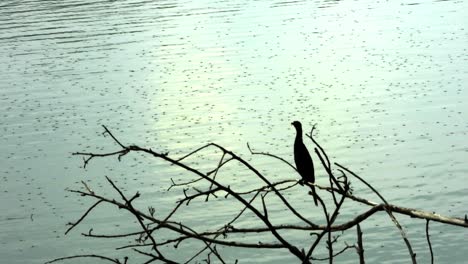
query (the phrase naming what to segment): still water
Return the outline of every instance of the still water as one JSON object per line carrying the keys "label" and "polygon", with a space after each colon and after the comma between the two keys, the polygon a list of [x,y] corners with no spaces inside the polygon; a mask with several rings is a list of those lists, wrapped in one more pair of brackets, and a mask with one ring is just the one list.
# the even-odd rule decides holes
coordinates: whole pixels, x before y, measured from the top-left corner
{"label": "still water", "polygon": [[[111,177],[130,195],[138,190],[142,193],[141,208],[152,204],[157,210],[166,211],[181,194],[181,189],[167,192],[171,177],[186,179],[189,175],[158,161],[132,154],[119,162],[114,158],[95,160],[84,170],[81,158],[70,154],[75,151],[113,151],[118,147],[102,134],[101,124],[107,125],[122,142],[150,147],[177,157],[208,142],[217,142],[250,160],[273,180],[299,177],[286,166],[271,159],[251,157],[246,146],[247,141],[255,149],[280,155],[291,162],[294,131],[290,121],[301,120],[307,130],[317,122],[317,137],[333,159],[353,169],[370,182],[392,203],[453,216],[468,214],[468,140],[468,69],[468,34],[467,1],[165,1],[36,1],[5,1],[0,2],[0,163],[0,263],[42,263],[53,258],[75,254],[130,255],[131,250],[115,252],[113,248],[126,244],[128,240],[114,242],[81,238],[80,234],[93,227],[96,234],[135,230],[134,220],[121,212],[104,207],[65,237],[66,223],[76,220],[93,201],[67,193],[66,188],[82,188],[81,180],[94,188],[117,198],[104,182],[104,175]],[[407,252],[398,233],[384,214],[377,214],[363,226],[365,252],[369,263],[408,263]],[[466,263],[468,232],[464,229],[432,223],[431,236],[437,263]],[[236,207],[226,206],[221,199],[210,207],[208,220],[204,202],[178,219],[200,228],[218,224],[235,212]],[[223,250],[230,263],[237,258],[242,263],[293,263],[294,259],[280,250]],[[430,260],[422,221],[399,216],[422,264]],[[235,186],[248,186],[258,183],[247,173],[234,166],[223,173]],[[202,170],[214,167],[219,157],[209,152],[194,160]],[[298,207],[304,207],[304,190],[298,188],[289,194]],[[338,258],[339,263],[357,263],[356,253],[351,250]],[[370,192],[354,181],[355,194],[378,201]],[[340,222],[365,209],[350,203]],[[337,248],[355,242],[353,229],[338,242]],[[295,223],[296,219],[278,211],[277,223]],[[250,219],[241,219],[240,226],[259,226]],[[327,184],[323,170],[318,172],[318,183]],[[177,252],[179,258],[191,252],[188,247]],[[311,217],[320,217],[320,212],[311,212]],[[91,263],[87,260],[68,263]],[[271,202],[272,212],[277,204]],[[325,255],[319,250],[317,258]]]}

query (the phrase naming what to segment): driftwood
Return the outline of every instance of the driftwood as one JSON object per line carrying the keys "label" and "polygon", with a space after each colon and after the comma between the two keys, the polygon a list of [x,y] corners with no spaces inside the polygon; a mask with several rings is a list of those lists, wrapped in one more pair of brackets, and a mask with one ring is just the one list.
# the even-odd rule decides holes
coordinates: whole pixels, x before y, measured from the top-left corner
{"label": "driftwood", "polygon": [[[130,249],[137,254],[148,258],[142,263],[190,263],[202,259],[207,263],[225,263],[221,247],[276,249],[285,249],[301,263],[311,263],[317,261],[327,261],[332,264],[335,257],[350,249],[355,249],[359,263],[365,263],[364,239],[360,224],[378,211],[385,211],[398,229],[407,248],[412,263],[417,263],[416,257],[405,231],[394,216],[395,213],[426,220],[426,235],[432,263],[434,258],[429,232],[429,221],[468,228],[468,219],[456,218],[390,204],[372,185],[346,167],[338,163],[331,163],[324,150],[313,137],[315,125],[308,136],[316,146],[314,150],[329,178],[329,186],[322,186],[314,184],[317,188],[329,193],[334,205],[330,209],[319,195],[318,200],[327,224],[321,225],[309,219],[291,205],[283,193],[298,186],[299,181],[294,179],[273,182],[248,162],[236,154],[215,143],[209,143],[177,159],[168,154],[133,145],[124,145],[104,126],[105,133],[121,148],[116,151],[104,153],[78,152],[72,154],[83,157],[83,166],[87,167],[92,159],[106,157],[117,156],[118,160],[132,152],[141,152],[186,170],[196,176],[195,180],[178,183],[173,182],[169,188],[182,188],[183,197],[176,202],[172,210],[164,218],[158,215],[152,206],[145,211],[134,207],[132,202],[141,196],[138,192],[131,196],[126,195],[110,178],[105,177],[121,199],[102,196],[83,182],[84,190],[71,190],[69,191],[95,200],[94,204],[88,208],[78,220],[69,224],[66,234],[71,231],[101,204],[107,203],[129,212],[136,218],[139,230],[131,233],[109,234],[96,234],[91,231],[81,234],[86,237],[112,239],[126,237],[135,237],[135,243],[123,245],[117,249]],[[230,221],[223,223],[221,228],[201,232],[197,232],[194,227],[170,219],[182,206],[189,206],[192,201],[209,201],[209,196],[217,197],[221,195],[232,198],[243,206]],[[237,191],[215,176],[227,163],[238,162],[248,171],[263,182],[263,186],[255,186],[247,191]],[[207,148],[217,148],[222,154],[216,168],[206,173],[184,163],[185,159]],[[301,224],[292,225],[280,224],[273,224],[265,200],[267,195],[275,195],[287,209],[291,216],[297,218]],[[187,240],[194,240],[200,242],[200,249],[191,255],[181,254],[178,259],[169,259],[163,251],[162,246],[167,245],[177,246]],[[369,206],[367,210],[340,224],[335,223],[345,199]],[[380,198],[382,202],[375,202],[353,195],[350,181],[351,177],[361,181]],[[333,232],[342,232],[356,227],[356,243],[344,247],[339,250],[335,250],[339,236],[334,236]],[[274,238],[274,242],[262,242],[254,243],[228,237],[234,234],[246,235],[255,233],[271,234]],[[121,260],[94,254],[88,254],[57,258],[46,263],[50,263],[79,258],[94,258],[114,263],[130,263],[128,256]],[[295,244],[284,237],[284,232],[298,230],[311,232],[310,240],[304,244]],[[234,223],[249,210],[259,225],[257,227],[237,228]],[[325,243],[328,256],[320,258],[313,254],[322,239],[326,239]],[[284,159],[275,155],[263,152],[255,152],[247,145],[252,155],[262,155],[272,157],[295,169],[296,168]],[[178,234],[178,237],[160,239],[157,234],[162,230],[170,230]],[[209,182],[209,187],[203,191],[192,185],[201,181]],[[261,207],[253,205],[256,200],[261,200]],[[191,190],[193,194],[188,194],[187,190]]]}

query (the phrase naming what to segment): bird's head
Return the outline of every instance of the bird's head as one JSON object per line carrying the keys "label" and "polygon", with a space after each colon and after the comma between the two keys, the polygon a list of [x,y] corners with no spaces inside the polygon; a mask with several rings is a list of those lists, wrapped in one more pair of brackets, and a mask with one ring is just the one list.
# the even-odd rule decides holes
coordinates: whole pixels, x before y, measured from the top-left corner
{"label": "bird's head", "polygon": [[297,129],[295,130],[302,131],[302,126],[300,122],[299,121],[295,121],[290,124],[292,125]]}

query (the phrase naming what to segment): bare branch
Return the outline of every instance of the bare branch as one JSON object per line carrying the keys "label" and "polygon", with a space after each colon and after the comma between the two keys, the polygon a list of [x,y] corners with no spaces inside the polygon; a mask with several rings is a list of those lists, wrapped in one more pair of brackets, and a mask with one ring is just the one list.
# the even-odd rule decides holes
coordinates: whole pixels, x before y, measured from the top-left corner
{"label": "bare branch", "polygon": [[[111,179],[106,176],[106,178],[108,181],[112,186],[119,194],[124,201],[125,201],[126,205],[125,209],[129,210],[131,213],[135,215],[142,228],[145,232],[152,242],[153,246],[153,248],[158,254],[158,258],[159,256],[161,259],[165,259],[161,252],[157,249],[157,244],[154,238],[151,234],[151,233],[147,228],[143,221],[142,217],[138,214],[139,212],[135,209],[131,203],[120,190],[113,182]],[[110,135],[110,133],[106,128],[106,130]],[[115,139],[113,136],[112,137]]]}
{"label": "bare branch", "polygon": [[285,160],[285,159],[273,154],[264,152],[257,152],[252,150],[248,142],[247,145],[247,146],[249,150],[252,155],[262,155],[271,157],[279,160],[288,165],[295,171],[298,169],[289,162]]}
{"label": "bare branch", "polygon": [[[340,255],[348,250],[348,249],[355,248],[355,246],[351,245],[345,245],[345,247],[341,249],[341,250],[334,254],[333,254],[332,258],[334,258],[339,255]],[[312,260],[319,261],[323,261],[330,260],[330,257],[320,258],[314,257],[309,258]]]}
{"label": "bare branch", "polygon": [[426,236],[430,252],[431,260],[431,264],[435,263],[434,262],[434,257],[431,243],[430,239],[429,230],[429,224],[430,220],[426,220]]}
{"label": "bare branch", "polygon": [[105,125],[102,125],[102,126],[105,130],[106,131],[102,134],[106,134],[106,133],[111,136],[114,141],[123,149],[127,148],[121,143],[120,142],[120,141],[115,138],[117,137],[113,137],[115,136],[109,131]]}
{"label": "bare branch", "polygon": [[[215,180],[218,172],[223,163],[223,160],[226,154],[224,151],[219,161],[217,168],[216,168],[213,176],[213,180]],[[206,201],[208,201],[209,196],[209,192],[206,196],[205,202]],[[211,183],[209,189],[210,191],[213,187],[213,183]]]}
{"label": "bare branch", "polygon": [[[316,126],[314,124],[308,136],[316,146],[314,150],[329,178],[328,186],[320,186],[314,183],[305,184],[327,191],[334,201],[328,209],[324,200],[328,199],[318,197],[326,223],[321,225],[315,224],[292,206],[286,192],[298,185],[299,181],[290,179],[273,182],[248,162],[233,152],[215,143],[208,143],[177,159],[168,156],[168,153],[163,153],[134,145],[124,145],[104,126],[104,134],[109,136],[122,150],[105,153],[76,152],[72,154],[82,156],[84,168],[94,158],[115,156],[119,159],[131,152],[140,152],[162,160],[171,166],[175,166],[189,172],[191,179],[176,183],[172,178],[168,191],[174,187],[180,187],[181,196],[167,212],[161,213],[151,206],[143,211],[134,208],[132,203],[141,195],[138,191],[132,196],[126,196],[114,183],[110,178],[106,177],[107,181],[119,195],[121,199],[114,199],[100,195],[83,182],[86,190],[69,190],[74,193],[97,200],[83,215],[66,230],[66,234],[79,224],[101,203],[109,204],[129,212],[137,219],[139,231],[116,234],[94,234],[92,228],[82,236],[97,238],[134,238],[136,242],[123,245],[116,249],[132,249],[134,253],[149,257],[145,264],[156,262],[174,264],[179,262],[165,258],[161,252],[162,246],[172,245],[176,249],[181,243],[196,242],[189,253],[183,255],[184,259],[181,263],[202,262],[211,263],[216,262],[225,263],[220,247],[268,249],[286,249],[303,264],[308,264],[312,261],[327,261],[332,264],[334,258],[351,248],[355,248],[361,264],[365,263],[362,232],[360,224],[377,212],[385,211],[399,230],[408,249],[412,262],[416,264],[416,258],[405,232],[393,214],[397,213],[426,220],[426,236],[430,251],[432,264],[434,258],[429,233],[429,221],[435,221],[446,224],[468,227],[468,219],[443,216],[433,213],[389,204],[373,186],[347,168],[335,162],[333,171],[330,159],[325,151],[313,137]],[[181,211],[194,203],[207,202],[208,206],[214,201],[208,197],[220,198],[222,194],[228,200],[237,202],[242,206],[227,222],[197,230],[182,221],[176,220],[176,213]],[[228,184],[218,175],[221,168],[232,161],[237,161],[242,169],[264,182],[255,186],[249,186],[247,190],[237,191]],[[215,148],[214,153],[221,153],[215,168],[205,173],[193,166],[182,162],[186,159],[209,148]],[[272,219],[274,211],[269,208],[270,201],[265,198],[270,193],[281,200],[280,206],[286,206],[286,212],[302,220],[297,224],[276,223],[277,219]],[[382,203],[378,203],[355,196],[352,192],[349,174],[361,181],[379,197]],[[345,200],[364,204],[370,207],[353,217],[336,223]],[[334,232],[343,232],[356,226],[357,243],[352,245],[345,244],[338,252],[334,252],[341,234]],[[115,263],[122,264],[121,260],[90,254],[70,256],[53,260],[47,263],[76,258],[98,258]],[[288,231],[305,231],[307,248],[303,248],[305,243],[286,239]],[[247,147],[252,155],[264,155],[278,160],[297,171],[295,167],[285,159],[266,152],[253,151],[247,142]],[[318,258],[313,254],[324,236],[328,235],[325,241],[328,257]],[[241,223],[236,223],[241,216],[249,217],[257,226],[241,227]],[[267,234],[272,235],[272,241],[257,240]],[[209,183],[207,185],[194,185],[199,182]],[[336,178],[334,171],[342,174]],[[123,263],[128,261],[125,257]]]}
{"label": "bare branch", "polygon": [[110,262],[118,264],[123,264],[118,259],[114,259],[104,256],[93,254],[87,254],[83,255],[77,255],[59,258],[46,262],[44,263],[47,264],[52,263],[64,260],[74,259],[79,258],[93,258],[97,259],[106,260]]}
{"label": "bare branch", "polygon": [[88,209],[75,223],[68,223],[72,226],[66,230],[65,235],[69,232],[81,222],[94,208],[102,202],[102,200],[99,200]]}
{"label": "bare branch", "polygon": [[362,234],[361,229],[359,224],[357,224],[357,241],[358,239],[356,250],[358,254],[360,262],[358,263],[362,264],[365,264],[364,251],[362,238]]}
{"label": "bare branch", "polygon": [[384,207],[385,211],[387,212],[391,219],[399,230],[402,237],[408,249],[413,264],[416,264],[416,255],[413,251],[412,247],[407,237],[406,233],[392,213],[392,211],[388,209],[388,203],[378,191],[363,179],[347,168],[335,162],[335,164],[352,175],[358,179],[371,189],[372,191],[378,195],[381,200],[385,203],[386,207]]}
{"label": "bare branch", "polygon": [[[385,209],[389,210],[395,213],[403,214],[409,216],[413,218],[428,219],[437,222],[458,226],[464,227],[468,227],[468,221],[464,221],[464,219],[459,217],[451,217],[416,209],[399,206],[391,204],[381,204],[362,198],[352,195],[348,193],[346,197],[357,202],[371,206],[375,207],[380,205],[384,207],[378,210]],[[331,187],[326,187],[314,185],[321,189],[326,190],[330,192],[333,191],[340,192],[342,195],[341,190],[329,188]]]}

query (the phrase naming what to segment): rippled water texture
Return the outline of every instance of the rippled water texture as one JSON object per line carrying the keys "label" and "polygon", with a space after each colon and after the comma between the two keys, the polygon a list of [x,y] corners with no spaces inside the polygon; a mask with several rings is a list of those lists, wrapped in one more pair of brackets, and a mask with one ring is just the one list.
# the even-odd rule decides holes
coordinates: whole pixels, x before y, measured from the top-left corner
{"label": "rippled water texture", "polygon": [[[104,123],[125,143],[151,147],[177,157],[208,142],[217,142],[251,160],[271,179],[292,179],[298,177],[286,166],[270,159],[251,157],[246,147],[247,141],[254,149],[275,153],[292,162],[293,120],[301,120],[307,129],[318,123],[317,137],[333,159],[353,169],[370,182],[392,203],[457,216],[467,214],[468,100],[468,36],[467,1],[137,1],[4,1],[0,2],[0,162],[0,258],[2,263],[40,263],[53,258],[74,254],[95,253],[113,256],[113,248],[126,243],[84,239],[79,235],[92,227],[99,233],[135,230],[134,219],[116,217],[122,213],[104,206],[72,233],[64,237],[65,224],[76,220],[92,201],[65,192],[66,187],[82,188],[80,181],[85,181],[95,189],[114,195],[104,181],[104,175],[110,176],[131,195],[138,190],[143,194],[139,205],[151,205],[164,212],[181,194],[180,190],[166,192],[171,177],[185,179],[188,175],[161,162],[137,155],[126,156],[120,163],[112,158],[93,161],[84,171],[81,158],[70,155],[75,151],[113,151],[118,147],[100,133]],[[363,227],[368,263],[408,263],[407,252],[398,233],[383,213],[372,217]],[[437,263],[466,263],[467,230],[433,223],[431,229]],[[205,203],[185,215],[183,221],[204,228],[230,216],[237,209],[219,202],[208,208],[213,216],[206,220]],[[282,252],[253,250],[242,252],[224,249],[228,259],[240,258],[241,263],[287,263],[294,260]],[[429,256],[424,230],[424,221],[400,216],[421,263],[427,263]],[[223,172],[236,187],[256,184],[251,176],[235,166]],[[219,157],[208,152],[204,157],[192,160],[202,169],[214,168]],[[289,195],[298,207],[305,206],[303,189],[298,188]],[[350,203],[339,221],[344,221],[363,209]],[[338,259],[340,263],[357,263],[356,254],[351,250]],[[378,199],[354,181],[355,193],[373,200]],[[355,241],[353,230],[339,242],[337,248]],[[297,221],[278,210],[277,222],[287,223]],[[243,218],[239,223],[245,226],[259,225]],[[323,171],[319,171],[318,182],[327,184]],[[319,217],[321,213],[312,211],[310,217]],[[276,203],[271,201],[272,212]]]}

